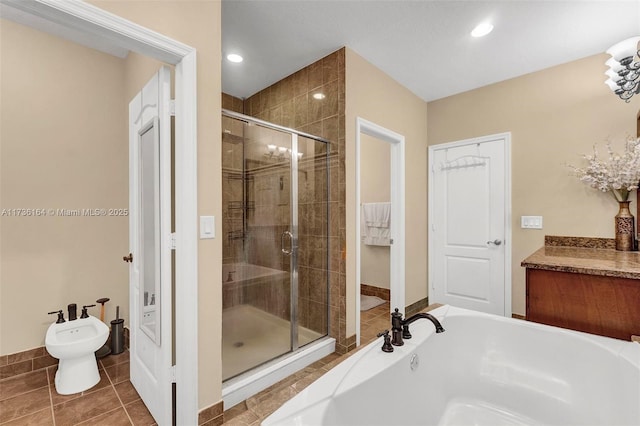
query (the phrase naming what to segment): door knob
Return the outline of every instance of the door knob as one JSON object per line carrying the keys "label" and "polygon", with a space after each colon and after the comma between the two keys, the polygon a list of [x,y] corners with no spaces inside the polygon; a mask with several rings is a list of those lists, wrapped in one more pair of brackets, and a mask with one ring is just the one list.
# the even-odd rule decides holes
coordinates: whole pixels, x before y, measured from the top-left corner
{"label": "door knob", "polygon": [[497,246],[501,245],[502,243],[502,241],[498,239],[496,239],[492,241],[487,241],[487,244],[493,244]]}
{"label": "door knob", "polygon": [[133,257],[132,253],[129,253],[128,256],[123,256],[123,261],[127,262],[128,263],[132,263],[133,259]]}

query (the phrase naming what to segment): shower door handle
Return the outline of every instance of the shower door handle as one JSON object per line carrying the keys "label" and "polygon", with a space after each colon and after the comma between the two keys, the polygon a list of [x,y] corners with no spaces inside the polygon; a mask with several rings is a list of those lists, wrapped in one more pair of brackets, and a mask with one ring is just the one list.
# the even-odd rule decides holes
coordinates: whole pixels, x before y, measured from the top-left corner
{"label": "shower door handle", "polygon": [[[281,252],[287,255],[291,255],[291,254],[293,250],[293,234],[289,231],[284,231],[281,235]],[[290,247],[291,248],[287,249],[284,247],[284,240],[285,236],[289,236],[290,242]]]}

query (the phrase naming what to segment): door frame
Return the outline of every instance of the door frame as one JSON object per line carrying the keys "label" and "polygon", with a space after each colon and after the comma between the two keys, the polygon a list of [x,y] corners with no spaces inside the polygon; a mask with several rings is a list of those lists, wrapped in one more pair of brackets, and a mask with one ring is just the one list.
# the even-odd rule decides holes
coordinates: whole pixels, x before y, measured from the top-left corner
{"label": "door frame", "polygon": [[175,66],[175,105],[176,112],[175,147],[175,212],[176,234],[175,273],[176,281],[175,314],[175,382],[180,391],[176,395],[176,424],[198,424],[198,302],[197,162],[197,116],[196,49],[92,5],[81,1],[37,0],[26,2],[22,0],[1,0],[4,4],[58,25],[108,40],[115,45]]}
{"label": "door frame", "polygon": [[[504,218],[505,216],[504,243],[505,262],[504,271],[504,315],[508,317],[512,317],[512,253],[513,249],[512,230],[512,211],[511,188],[512,184],[511,161],[511,132],[506,132],[428,146],[428,163],[429,177],[434,169],[435,165],[433,161],[435,151],[493,141],[500,139],[504,139],[505,179],[505,205]],[[433,258],[434,248],[434,240],[431,236],[433,229],[434,213],[433,208],[434,204],[433,195],[433,179],[428,178],[428,227],[429,231],[428,246],[428,278],[430,291],[434,289],[433,266],[436,260]]]}
{"label": "door frame", "polygon": [[361,207],[361,133],[390,144],[390,195],[391,211],[390,232],[393,242],[390,246],[390,307],[392,311],[396,306],[404,315],[405,305],[405,168],[405,140],[404,136],[383,127],[360,117],[356,117],[356,150],[355,179],[356,192],[355,227],[356,233],[355,256],[356,267],[355,276],[356,282],[355,289],[356,313],[355,317],[356,337],[356,346],[360,346],[360,324],[361,320],[360,305],[361,279],[361,234],[360,229]]}

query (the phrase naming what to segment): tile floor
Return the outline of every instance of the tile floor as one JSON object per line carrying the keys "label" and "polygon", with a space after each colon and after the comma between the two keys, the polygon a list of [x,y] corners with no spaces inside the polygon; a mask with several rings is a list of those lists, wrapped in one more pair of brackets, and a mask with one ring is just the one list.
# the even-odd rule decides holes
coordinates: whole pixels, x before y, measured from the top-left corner
{"label": "tile floor", "polygon": [[147,426],[156,424],[129,380],[129,351],[116,355],[110,355],[98,361],[101,380],[96,386],[82,393],[70,395],[60,395],[55,392],[54,379],[57,365],[36,371],[0,380],[0,425],[51,425],[56,426],[87,425],[122,426],[126,425]]}
{"label": "tile floor", "polygon": [[[56,393],[53,380],[57,367],[53,366],[48,368],[0,380],[0,425],[51,425],[56,426],[79,425],[93,425],[116,426],[124,425],[147,426],[156,424],[129,380],[129,353],[125,352],[119,355],[111,355],[100,360],[98,364],[102,380],[91,389],[80,394],[62,396]],[[284,403],[354,352],[343,355],[332,354],[274,385],[224,413],[225,425],[259,425],[262,420],[272,413]],[[389,304],[385,303],[361,314],[361,348],[374,339],[379,332],[390,328]]]}
{"label": "tile floor", "polygon": [[377,333],[386,329],[390,329],[391,323],[389,302],[361,313],[361,344],[359,348],[344,355],[331,354],[324,358],[262,391],[256,395],[224,412],[224,426],[258,426],[262,420],[279,408],[283,404],[312,383],[332,368],[376,338]]}

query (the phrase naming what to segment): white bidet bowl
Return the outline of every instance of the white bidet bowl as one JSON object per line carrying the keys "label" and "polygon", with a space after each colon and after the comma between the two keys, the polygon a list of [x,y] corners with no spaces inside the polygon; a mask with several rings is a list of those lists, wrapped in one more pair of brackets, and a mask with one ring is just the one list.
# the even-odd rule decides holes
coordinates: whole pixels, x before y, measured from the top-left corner
{"label": "white bidet bowl", "polygon": [[86,318],[80,318],[72,321],[51,324],[47,331],[45,339],[45,346],[50,355],[60,360],[55,378],[56,391],[60,394],[66,395],[81,392],[90,388],[97,384],[100,379],[94,352],[104,345],[108,337],[109,329],[104,323],[93,316]]}

